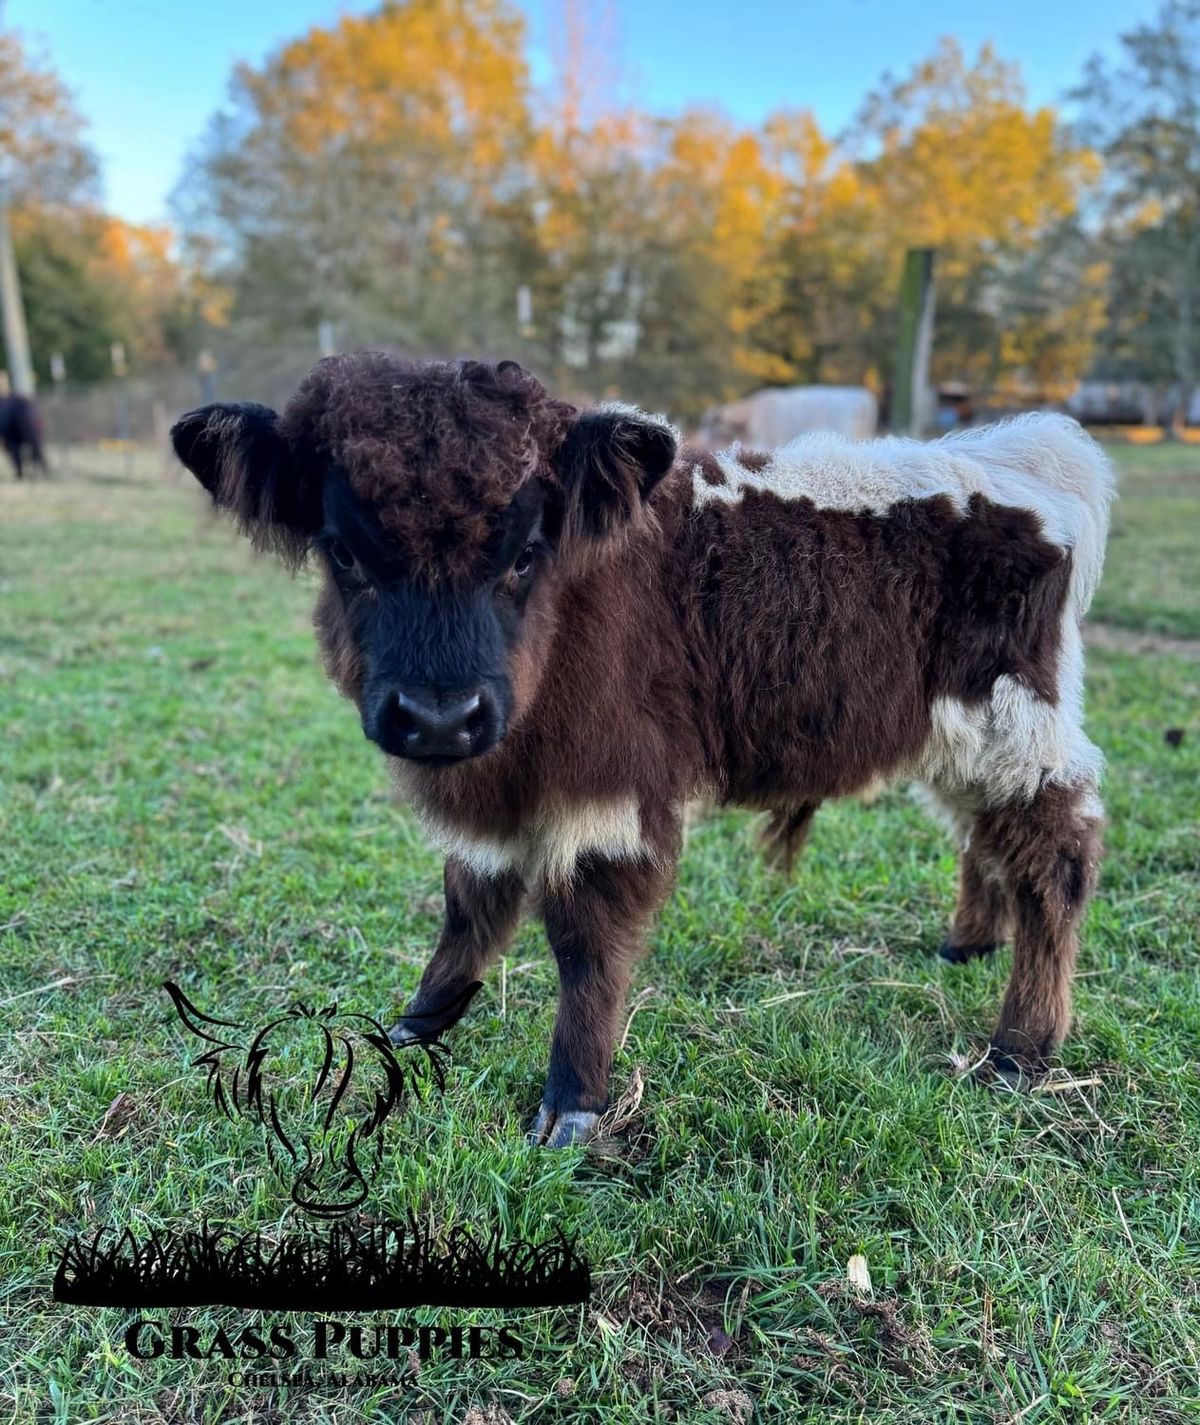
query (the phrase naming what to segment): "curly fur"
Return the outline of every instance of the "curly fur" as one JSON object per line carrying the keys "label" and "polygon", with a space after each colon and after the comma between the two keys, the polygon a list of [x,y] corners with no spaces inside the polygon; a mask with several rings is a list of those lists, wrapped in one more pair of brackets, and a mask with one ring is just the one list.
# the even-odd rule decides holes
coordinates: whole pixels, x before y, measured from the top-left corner
{"label": "curly fur", "polygon": [[514,362],[411,362],[380,352],[357,352],[323,360],[301,384],[280,420],[281,434],[300,459],[322,466],[341,465],[355,494],[372,508],[412,575],[429,579],[469,579],[481,566],[498,518],[526,482],[537,477],[556,484],[552,462],[576,413],[574,407],[552,399],[538,381]]}

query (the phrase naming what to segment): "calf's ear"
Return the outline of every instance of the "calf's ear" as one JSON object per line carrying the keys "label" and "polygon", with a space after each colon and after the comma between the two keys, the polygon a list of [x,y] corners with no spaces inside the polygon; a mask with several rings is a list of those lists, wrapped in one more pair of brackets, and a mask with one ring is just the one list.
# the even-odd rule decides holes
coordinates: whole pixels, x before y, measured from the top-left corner
{"label": "calf's ear", "polygon": [[298,470],[280,433],[277,414],[267,407],[250,404],[213,404],[187,413],[171,429],[171,440],[177,456],[207,490],[218,507],[230,510],[257,547],[274,551],[293,567],[301,563],[321,522],[320,484]]}
{"label": "calf's ear", "polygon": [[650,494],[670,469],[678,448],[679,432],[663,416],[649,415],[631,406],[610,404],[582,413],[570,428],[555,462],[564,493],[564,533],[598,540],[639,522]]}

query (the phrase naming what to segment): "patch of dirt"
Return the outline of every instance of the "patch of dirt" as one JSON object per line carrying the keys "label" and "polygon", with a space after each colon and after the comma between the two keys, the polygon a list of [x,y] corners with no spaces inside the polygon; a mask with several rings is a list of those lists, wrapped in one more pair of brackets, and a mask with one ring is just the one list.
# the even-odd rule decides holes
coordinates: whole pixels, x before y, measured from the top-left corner
{"label": "patch of dirt", "polygon": [[[737,1338],[741,1335],[738,1325],[734,1323],[732,1336],[725,1329],[727,1286],[718,1280],[695,1284],[652,1282],[646,1278],[635,1278],[623,1302],[614,1303],[608,1315],[635,1323],[650,1336],[665,1337],[677,1336],[686,1350],[698,1359],[715,1358],[730,1364],[740,1355],[742,1346]],[[746,1281],[743,1286],[739,1316],[754,1285]]]}
{"label": "patch of dirt", "polygon": [[596,1134],[587,1147],[589,1159],[598,1169],[610,1171],[625,1165],[633,1166],[642,1161],[652,1150],[657,1136],[639,1112],[645,1090],[645,1075],[641,1066],[637,1066],[619,1098],[605,1113],[597,1126]]}
{"label": "patch of dirt", "polygon": [[1127,629],[1108,624],[1085,622],[1083,632],[1085,645],[1090,648],[1139,655],[1168,655],[1200,661],[1200,639],[1177,637]]}
{"label": "patch of dirt", "polygon": [[110,1103],[92,1140],[92,1145],[107,1137],[122,1137],[129,1125],[140,1116],[140,1108],[136,1101],[127,1092],[120,1092]]}
{"label": "patch of dirt", "polygon": [[[1116,1322],[1108,1321],[1100,1323],[1099,1332],[1108,1346],[1112,1360],[1122,1372],[1125,1379],[1135,1384],[1140,1397],[1158,1400],[1168,1396],[1178,1399],[1183,1388],[1173,1364],[1158,1365],[1140,1351],[1129,1344],[1128,1333],[1122,1325]],[[1163,1414],[1160,1418],[1165,1421],[1181,1420],[1185,1417]]]}
{"label": "patch of dirt", "polygon": [[933,1364],[933,1354],[927,1331],[922,1327],[915,1327],[904,1321],[902,1305],[894,1299],[871,1299],[858,1291],[846,1280],[831,1280],[817,1287],[818,1294],[827,1301],[843,1303],[862,1320],[871,1320],[876,1324],[883,1360],[890,1369],[900,1375],[911,1376],[926,1373]]}
{"label": "patch of dirt", "polygon": [[723,1413],[728,1419],[740,1425],[748,1425],[753,1416],[753,1400],[746,1392],[739,1390],[730,1390],[718,1389],[710,1392],[702,1398],[702,1404]]}
{"label": "patch of dirt", "polygon": [[495,1404],[490,1404],[486,1407],[472,1406],[462,1419],[461,1425],[513,1425],[512,1418],[503,1408]]}

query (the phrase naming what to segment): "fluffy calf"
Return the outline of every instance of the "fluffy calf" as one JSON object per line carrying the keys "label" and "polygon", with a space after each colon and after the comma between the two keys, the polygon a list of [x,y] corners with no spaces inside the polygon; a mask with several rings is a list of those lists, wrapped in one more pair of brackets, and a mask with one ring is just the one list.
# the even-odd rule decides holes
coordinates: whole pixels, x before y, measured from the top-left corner
{"label": "fluffy calf", "polygon": [[930,444],[811,436],[776,454],[689,452],[667,421],[621,405],[581,411],[554,400],[515,363],[421,364],[364,353],[322,362],[279,417],[262,407],[212,406],[185,416],[173,433],[179,456],[254,538],[295,565],[313,550],[325,574],[315,618],[328,668],[434,840],[445,850],[446,925],[409,1012],[443,1028],[459,1015],[467,992],[507,944],[527,903],[540,911],[559,967],[561,997],[535,1139],[559,1146],[589,1135],[605,1105],[614,1039],[631,964],[672,882],[687,805],[698,797],[763,809],[775,850],[792,855],[818,803],[900,776],[919,780],[954,828],[962,855],[959,902],[943,954],[965,960],[1013,938],[1013,972],[989,1053],[1002,1072],[1041,1069],[1067,1031],[1076,935],[1100,854],[1099,754],[1083,735],[1080,621],[1100,574],[1112,475],[1100,451],[1071,420],[1039,415]]}

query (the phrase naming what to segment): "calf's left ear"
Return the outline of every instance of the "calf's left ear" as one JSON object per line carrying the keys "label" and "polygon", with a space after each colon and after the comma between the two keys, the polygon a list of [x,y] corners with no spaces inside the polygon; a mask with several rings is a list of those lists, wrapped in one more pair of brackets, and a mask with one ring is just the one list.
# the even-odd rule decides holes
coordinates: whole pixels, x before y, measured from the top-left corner
{"label": "calf's left ear", "polygon": [[207,490],[218,507],[230,510],[257,547],[272,550],[293,566],[300,564],[321,522],[321,492],[317,481],[298,470],[280,433],[277,413],[265,407],[251,404],[213,404],[187,413],[171,429],[171,440],[177,456]]}
{"label": "calf's left ear", "polygon": [[599,540],[637,522],[651,493],[671,468],[678,447],[679,433],[664,417],[647,414],[631,406],[610,404],[582,413],[568,431],[555,463],[565,496],[564,532]]}

